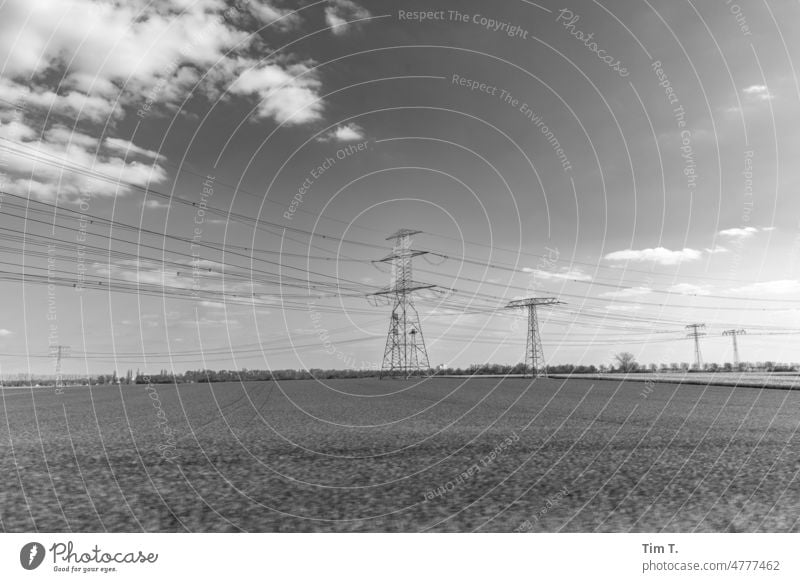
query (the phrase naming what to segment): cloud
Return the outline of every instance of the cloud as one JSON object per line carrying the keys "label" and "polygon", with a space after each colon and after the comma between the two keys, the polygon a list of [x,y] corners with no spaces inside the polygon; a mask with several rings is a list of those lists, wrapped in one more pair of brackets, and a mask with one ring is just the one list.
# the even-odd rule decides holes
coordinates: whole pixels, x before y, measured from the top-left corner
{"label": "cloud", "polygon": [[137,154],[141,156],[155,160],[160,160],[165,158],[157,152],[140,147],[127,140],[115,138],[106,138],[104,144],[110,149],[126,154]]}
{"label": "cloud", "polygon": [[[235,18],[222,0],[162,0],[158,2],[139,0],[112,3],[75,0],[56,2],[49,0],[8,0],[3,6],[3,18],[0,22],[0,60],[4,65],[0,96],[21,98],[27,107],[98,122],[111,118],[116,119],[139,109],[148,97],[167,108],[179,106],[204,72],[209,74],[198,92],[212,98],[239,75],[241,62],[255,59],[264,53],[264,41],[255,32],[253,19]],[[285,108],[275,104],[274,100],[308,102],[308,92],[314,93],[319,83],[309,73],[305,80],[291,84],[276,93],[261,111],[264,116],[283,121]],[[287,16],[288,12],[263,1],[249,0],[248,10],[263,21]],[[297,58],[290,53],[282,53],[281,57],[262,64],[286,73],[291,78],[297,76]],[[258,85],[251,93],[264,98]],[[316,117],[297,117],[297,124]]]}
{"label": "cloud", "polygon": [[331,0],[329,5],[325,10],[325,20],[328,26],[332,27],[331,30],[334,34],[339,36],[347,34],[355,25],[351,22],[371,17],[371,13],[351,0]]}
{"label": "cloud", "polygon": [[757,228],[748,226],[744,228],[732,228],[726,229],[719,231],[719,235],[730,238],[735,239],[744,239],[749,238],[753,236],[760,231]]}
{"label": "cloud", "polygon": [[662,247],[637,250],[630,249],[619,251],[615,251],[604,256],[605,260],[617,261],[652,262],[663,265],[675,265],[685,261],[691,261],[700,259],[703,255],[700,251],[686,247],[682,250],[670,250]]}
{"label": "cloud", "polygon": [[600,294],[601,297],[624,298],[637,297],[652,294],[652,288],[641,286],[637,286],[614,291],[605,292]]}
{"label": "cloud", "polygon": [[726,248],[718,245],[712,248],[705,248],[704,251],[710,254],[715,254],[726,253],[730,251]]}
{"label": "cloud", "polygon": [[13,332],[9,330],[4,328],[0,328],[0,337],[6,337],[14,334],[13,333]]}
{"label": "cloud", "polygon": [[566,268],[559,271],[548,271],[534,268],[524,267],[522,271],[533,274],[534,277],[545,280],[566,280],[591,281],[592,277],[578,269],[572,269]]}
{"label": "cloud", "polygon": [[764,101],[773,99],[773,96],[766,85],[752,85],[744,88],[742,91],[745,95],[755,100],[759,100]]}
{"label": "cloud", "polygon": [[296,27],[301,21],[300,16],[291,10],[279,8],[261,0],[251,0],[246,3],[246,6],[252,15],[259,20],[259,22],[265,25],[274,25],[283,30],[285,30]]}
{"label": "cloud", "polygon": [[673,285],[669,289],[670,292],[688,295],[708,295],[710,292],[710,286],[706,285],[697,285],[689,283],[681,283]]}
{"label": "cloud", "polygon": [[728,290],[727,293],[733,295],[777,295],[800,294],[800,281],[794,280],[773,280],[754,283],[741,287]]}
{"label": "cloud", "polygon": [[153,183],[163,182],[168,175],[163,167],[149,160],[145,163],[140,161],[141,156],[137,150],[127,159],[118,158],[114,149],[101,144],[99,139],[91,135],[59,125],[55,125],[40,135],[22,122],[13,121],[8,123],[0,123],[0,136],[15,142],[4,153],[6,171],[14,176],[9,179],[6,186],[11,193],[25,196],[29,195],[41,200],[52,201],[58,196],[63,200],[73,201],[85,195],[98,196],[110,196],[128,192],[134,187],[145,187]]}
{"label": "cloud", "polygon": [[163,209],[170,208],[171,205],[167,202],[163,202],[157,199],[149,199],[144,203],[144,207],[150,209]]}
{"label": "cloud", "polygon": [[334,141],[341,142],[348,142],[362,140],[366,137],[364,130],[358,124],[350,123],[349,124],[341,125],[327,133],[317,139],[317,141],[324,142]]}
{"label": "cloud", "polygon": [[313,70],[305,64],[299,63],[286,67],[275,64],[253,64],[245,69],[231,85],[228,90],[232,94],[246,95],[257,94],[260,99],[257,109],[258,115],[263,118],[272,118],[279,122],[289,125],[306,123],[320,118],[323,107],[317,92],[321,84]]}
{"label": "cloud", "polygon": [[[250,0],[238,11],[231,11],[223,0],[130,0],[123,2],[28,0],[6,0],[0,21],[0,62],[4,63],[0,86],[0,136],[15,143],[7,161],[8,187],[15,192],[52,202],[58,193],[68,200],[83,192],[105,196],[128,193],[134,187],[163,182],[168,175],[160,165],[163,156],[113,135],[123,118],[156,114],[157,110],[174,111],[193,93],[213,101],[233,83],[235,95],[259,99],[256,118],[298,125],[319,119],[324,106],[319,99],[320,81],[312,63],[288,52],[267,60],[259,60],[266,50],[264,35],[252,34],[264,21],[283,18],[287,23],[294,22],[288,11],[265,1]],[[42,118],[50,125],[42,129]]]}

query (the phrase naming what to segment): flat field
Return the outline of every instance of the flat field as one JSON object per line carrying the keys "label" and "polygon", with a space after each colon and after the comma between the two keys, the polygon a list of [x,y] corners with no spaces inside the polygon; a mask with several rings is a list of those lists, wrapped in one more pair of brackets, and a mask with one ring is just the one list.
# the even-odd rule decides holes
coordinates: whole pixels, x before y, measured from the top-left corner
{"label": "flat field", "polygon": [[[333,380],[228,384],[156,385],[157,396],[143,386],[67,388],[61,396],[49,388],[0,390],[0,527],[5,531],[771,531],[800,531],[800,391],[616,381],[436,378],[422,381]],[[177,435],[173,461],[164,460],[165,426]]]}

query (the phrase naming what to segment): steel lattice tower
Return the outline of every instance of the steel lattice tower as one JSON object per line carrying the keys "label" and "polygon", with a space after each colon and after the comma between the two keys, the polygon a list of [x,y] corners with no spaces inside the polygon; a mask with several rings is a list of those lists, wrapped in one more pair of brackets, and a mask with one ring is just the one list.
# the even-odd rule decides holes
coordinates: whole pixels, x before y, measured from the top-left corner
{"label": "steel lattice tower", "polygon": [[737,335],[743,335],[747,332],[743,329],[732,329],[723,331],[723,336],[731,336],[733,344],[734,366],[738,369],[740,365],[740,361],[737,340]]}
{"label": "steel lattice tower", "polygon": [[71,348],[71,346],[61,345],[50,346],[51,357],[55,358],[55,389],[59,390],[63,388],[63,381],[61,371],[62,358],[69,357]]}
{"label": "steel lattice tower", "polygon": [[392,301],[393,306],[380,374],[381,379],[384,375],[393,376],[400,375],[406,378],[414,374],[426,374],[430,366],[419,316],[413,302],[412,295],[415,291],[435,288],[435,285],[418,283],[412,279],[412,259],[427,252],[411,249],[411,236],[422,232],[417,230],[401,229],[386,239],[394,241],[393,253],[376,262],[392,263],[393,284],[387,289],[371,295],[378,297],[387,297]]}
{"label": "steel lattice tower", "polygon": [[695,364],[698,371],[702,370],[702,360],[699,341],[700,337],[707,334],[698,330],[706,328],[704,323],[697,323],[684,326],[687,329],[692,329],[686,337],[694,338],[695,350]]}
{"label": "steel lattice tower", "polygon": [[528,324],[526,348],[525,363],[525,371],[524,375],[527,375],[527,370],[530,368],[532,375],[538,377],[547,376],[547,371],[539,329],[536,306],[552,305],[564,303],[555,298],[550,298],[530,298],[512,301],[507,304],[506,308],[526,308],[528,315]]}

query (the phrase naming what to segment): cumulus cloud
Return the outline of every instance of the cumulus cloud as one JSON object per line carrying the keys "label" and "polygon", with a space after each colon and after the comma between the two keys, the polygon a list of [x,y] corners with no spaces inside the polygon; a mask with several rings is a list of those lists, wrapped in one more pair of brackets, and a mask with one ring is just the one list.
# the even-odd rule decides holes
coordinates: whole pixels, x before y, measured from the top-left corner
{"label": "cumulus cloud", "polygon": [[332,141],[339,142],[347,142],[364,140],[366,136],[364,129],[355,123],[348,123],[350,124],[341,125],[321,136],[316,140],[322,142],[328,142]]}
{"label": "cumulus cloud", "polygon": [[706,248],[704,249],[706,253],[713,254],[718,254],[730,252],[727,248],[718,245],[711,248]]}
{"label": "cumulus cloud", "polygon": [[331,0],[325,10],[325,20],[328,26],[332,27],[331,31],[335,34],[340,36],[346,34],[354,25],[352,22],[371,17],[371,13],[351,0]]}
{"label": "cumulus cloud", "polygon": [[785,280],[776,280],[759,282],[728,290],[727,293],[733,295],[751,295],[755,296],[768,295],[777,295],[800,294],[800,281],[783,279]]}
{"label": "cumulus cloud", "polygon": [[685,248],[681,250],[671,250],[661,247],[636,250],[632,249],[617,251],[605,255],[605,260],[614,261],[651,262],[663,265],[675,265],[685,261],[692,261],[700,259],[703,255],[700,251],[689,248]]}
{"label": "cumulus cloud", "polygon": [[755,100],[759,100],[764,101],[773,99],[773,96],[766,85],[761,85],[755,84],[744,88],[742,91],[745,95]]}
{"label": "cumulus cloud", "polygon": [[[224,0],[129,0],[123,3],[88,0],[6,0],[0,22],[0,62],[4,63],[0,86],[0,135],[15,143],[7,168],[11,189],[51,201],[57,188],[68,199],[81,191],[104,195],[129,192],[129,184],[140,187],[166,179],[160,154],[113,135],[121,119],[138,114],[156,115],[159,110],[175,112],[204,76],[197,94],[213,100],[228,86],[236,96],[258,99],[256,118],[294,125],[318,120],[323,109],[318,92],[321,85],[312,63],[288,52],[270,61],[258,60],[265,48],[263,36],[251,34],[265,22],[296,22],[290,12],[263,0],[249,0],[235,14],[253,13],[246,18],[232,16],[231,9]],[[82,175],[74,171],[78,165],[106,177]],[[45,113],[50,127],[40,127]]]}
{"label": "cumulus cloud", "polygon": [[106,196],[128,192],[135,187],[143,187],[164,181],[167,174],[161,166],[152,163],[152,159],[143,162],[138,151],[132,151],[127,160],[119,158],[115,149],[101,144],[99,139],[58,124],[39,135],[23,123],[13,121],[0,125],[0,137],[17,142],[4,151],[6,170],[15,175],[9,179],[6,186],[11,193],[53,202],[58,195],[63,200],[75,200],[85,195]]}
{"label": "cumulus cloud", "polygon": [[269,117],[288,125],[306,123],[320,118],[323,107],[317,92],[320,82],[310,67],[302,63],[298,63],[285,68],[276,64],[254,64],[243,71],[228,89],[231,94],[249,95],[256,94],[261,98],[257,109],[259,117]]}
{"label": "cumulus cloud", "polygon": [[730,238],[735,239],[744,239],[749,238],[753,236],[760,231],[757,228],[748,226],[743,228],[732,228],[726,229],[719,231],[719,235]]}
{"label": "cumulus cloud", "polygon": [[533,274],[537,278],[545,280],[566,280],[591,281],[592,277],[586,273],[578,269],[572,269],[566,268],[559,271],[549,271],[527,267],[521,269],[525,272]]}
{"label": "cumulus cloud", "polygon": [[105,138],[105,144],[107,148],[118,151],[126,155],[139,155],[154,160],[159,160],[163,158],[163,156],[157,152],[140,147],[127,140],[115,138]]}

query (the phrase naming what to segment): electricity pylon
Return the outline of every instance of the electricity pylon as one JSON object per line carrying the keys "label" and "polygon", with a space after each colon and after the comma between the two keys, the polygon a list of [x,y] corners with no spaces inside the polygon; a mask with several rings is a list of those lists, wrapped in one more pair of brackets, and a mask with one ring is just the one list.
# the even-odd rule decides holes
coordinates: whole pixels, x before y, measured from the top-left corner
{"label": "electricity pylon", "polygon": [[385,375],[392,376],[400,375],[407,378],[414,374],[426,374],[430,366],[419,316],[412,299],[413,292],[428,289],[435,289],[436,285],[414,282],[412,275],[412,259],[428,252],[411,249],[411,236],[423,232],[418,230],[401,229],[385,239],[395,241],[392,253],[376,262],[392,263],[393,282],[389,288],[371,295],[377,298],[384,297],[393,302],[393,306],[381,369],[380,378]]}
{"label": "electricity pylon", "polygon": [[68,357],[71,349],[70,346],[64,345],[50,346],[51,356],[55,358],[55,373],[56,377],[55,382],[55,387],[58,391],[63,388],[63,382],[61,372],[61,368],[62,358]]}
{"label": "electricity pylon", "polygon": [[530,298],[512,301],[505,306],[508,308],[526,308],[528,313],[528,325],[524,375],[526,376],[529,367],[533,376],[542,377],[547,377],[547,371],[538,324],[537,311],[537,306],[542,306],[560,304],[564,303],[553,297],[545,298]]}
{"label": "electricity pylon", "polygon": [[702,368],[702,360],[699,341],[699,337],[707,335],[705,333],[698,330],[706,328],[704,323],[695,323],[684,326],[687,329],[693,330],[688,333],[687,337],[694,338],[695,350],[695,360],[696,368],[699,372]]}
{"label": "electricity pylon", "polygon": [[734,366],[738,369],[740,365],[740,361],[737,340],[737,335],[745,335],[747,330],[741,329],[732,329],[723,331],[723,336],[731,336],[733,344]]}

